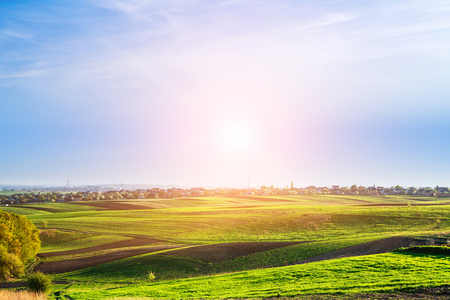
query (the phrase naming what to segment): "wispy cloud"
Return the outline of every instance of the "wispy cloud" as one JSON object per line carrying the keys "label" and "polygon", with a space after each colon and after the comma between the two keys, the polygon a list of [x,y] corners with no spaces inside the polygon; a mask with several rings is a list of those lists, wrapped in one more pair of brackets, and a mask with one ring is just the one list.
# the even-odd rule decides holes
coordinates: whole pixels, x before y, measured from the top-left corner
{"label": "wispy cloud", "polygon": [[8,73],[0,73],[0,78],[3,79],[16,79],[35,78],[41,77],[44,75],[52,71],[53,70],[47,69],[30,69],[32,70],[27,70],[18,72]]}
{"label": "wispy cloud", "polygon": [[388,54],[390,50],[394,54],[421,48],[422,47],[438,47],[442,46],[442,39],[446,37],[450,28],[450,4],[446,1],[437,1],[432,3],[420,1],[402,1],[394,3],[388,2],[382,4],[379,10],[368,12],[359,11],[360,19],[351,32],[360,39],[362,45],[364,43],[371,45],[372,52],[377,51]]}
{"label": "wispy cloud", "polygon": [[137,15],[152,4],[155,1],[149,1],[131,0],[127,1],[119,0],[116,0],[112,1],[105,1],[95,2],[97,3],[101,6],[105,8],[121,12],[127,14],[133,15]]}
{"label": "wispy cloud", "polygon": [[0,39],[2,35],[3,36],[15,38],[22,39],[29,39],[33,38],[33,35],[25,33],[21,33],[13,30],[3,29],[4,30],[0,30]]}

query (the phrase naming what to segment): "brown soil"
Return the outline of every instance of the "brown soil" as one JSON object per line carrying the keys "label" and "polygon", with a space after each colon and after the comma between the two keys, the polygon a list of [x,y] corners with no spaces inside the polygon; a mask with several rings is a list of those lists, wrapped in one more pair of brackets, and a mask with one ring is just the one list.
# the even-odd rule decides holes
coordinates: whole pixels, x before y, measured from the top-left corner
{"label": "brown soil", "polygon": [[293,202],[297,202],[294,200],[282,199],[275,197],[277,196],[271,197],[266,197],[248,196],[237,196],[232,198],[251,200],[256,200],[262,202],[288,202],[292,203]]}
{"label": "brown soil", "polygon": [[41,257],[46,257],[59,256],[76,254],[87,253],[89,252],[105,250],[118,248],[131,247],[155,244],[159,243],[164,241],[150,238],[133,238],[133,239],[114,242],[97,246],[90,247],[79,249],[64,251],[54,252],[40,253],[36,256]]}
{"label": "brown soil", "polygon": [[421,240],[405,237],[392,237],[381,240],[370,242],[336,250],[334,251],[306,259],[298,263],[301,264],[325,260],[335,259],[345,257],[359,256],[375,254],[386,253],[402,247],[408,247],[412,246],[425,245],[429,244],[429,241],[425,240]]}
{"label": "brown soil", "polygon": [[138,255],[156,252],[158,251],[181,247],[179,246],[159,246],[161,247],[141,248],[118,251],[110,253],[88,257],[78,259],[68,260],[49,262],[43,262],[38,265],[34,270],[49,274],[63,273],[68,272],[79,270],[90,267],[96,266],[110,262]]}
{"label": "brown soil", "polygon": [[52,212],[55,210],[51,208],[40,207],[35,205],[13,205],[15,206],[10,206],[13,207],[24,208],[36,210],[41,211]]}
{"label": "brown soil", "polygon": [[[210,263],[217,263],[256,253],[298,244],[308,242],[239,242],[235,243],[228,243],[196,246],[189,248],[169,251],[158,255],[170,255],[183,256],[201,260]],[[82,269],[118,260],[137,255],[156,252],[162,250],[175,249],[183,246],[158,246],[132,249],[120,250],[104,254],[76,259],[51,262],[42,262],[34,270],[46,273],[63,273]],[[344,257],[367,255],[389,252],[401,247],[408,247],[414,245],[425,245],[430,242],[426,240],[419,240],[406,237],[394,237],[353,246],[331,252],[301,261],[300,264],[324,260],[334,259]],[[84,253],[96,250],[103,250],[134,246],[155,243],[160,241],[151,239],[141,238],[134,238],[129,245],[126,241],[122,241],[89,248],[67,251],[50,253],[50,255],[40,254],[41,257],[55,256],[73,254]]]}
{"label": "brown soil", "polygon": [[360,205],[363,206],[372,206],[377,207],[388,206],[397,207],[397,206],[401,207],[405,207],[409,205],[412,206],[433,206],[450,205],[450,202],[434,203],[431,202],[427,203],[412,203],[408,204],[400,203],[383,203],[385,204],[378,203],[374,204],[370,204]]}
{"label": "brown soil", "polygon": [[285,297],[263,298],[266,300],[289,300],[293,299],[312,300],[355,300],[372,299],[383,300],[387,299],[396,300],[415,300],[422,299],[420,300],[429,299],[450,299],[450,286],[446,285],[446,286],[419,289],[411,291],[398,293],[387,293],[365,294],[343,295],[309,295],[294,297]]}
{"label": "brown soil", "polygon": [[121,202],[110,200],[106,201],[86,202],[72,202],[71,204],[83,205],[90,206],[106,210],[138,210],[151,209],[152,207],[141,205],[136,204],[132,204],[125,202]]}
{"label": "brown soil", "polygon": [[0,282],[0,288],[18,288],[26,286],[26,283],[21,281],[15,281],[13,282]]}
{"label": "brown soil", "polygon": [[239,257],[256,253],[298,244],[305,243],[307,242],[237,242],[235,243],[227,243],[207,245],[197,246],[189,248],[170,251],[160,255],[170,255],[183,256],[201,260],[210,263],[217,263],[233,259]]}

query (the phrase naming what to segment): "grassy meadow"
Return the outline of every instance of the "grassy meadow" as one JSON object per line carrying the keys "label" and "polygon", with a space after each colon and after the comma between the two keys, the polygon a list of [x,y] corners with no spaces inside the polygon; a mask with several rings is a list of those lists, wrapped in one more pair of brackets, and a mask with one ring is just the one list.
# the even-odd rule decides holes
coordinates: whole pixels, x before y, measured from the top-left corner
{"label": "grassy meadow", "polygon": [[[450,257],[446,254],[399,252],[346,258],[302,264],[296,264],[303,260],[347,247],[397,236],[406,236],[434,242],[446,242],[450,237],[450,199],[400,196],[284,196],[232,198],[226,197],[213,197],[114,201],[122,210],[108,210],[108,204],[113,200],[88,202],[32,204],[4,207],[0,209],[25,215],[41,229],[42,253],[76,250],[140,238],[157,239],[156,244],[135,246],[121,249],[154,248],[155,252],[130,257],[79,270],[52,275],[55,280],[68,283],[55,285],[52,297],[56,299],[107,299],[133,297],[182,299],[189,298],[240,298],[295,297],[299,295],[375,293],[407,291],[419,288],[441,286],[450,283]],[[172,255],[170,251],[157,248],[174,246],[190,249],[201,246],[235,242],[306,242],[290,246],[253,253],[214,262],[190,256]],[[55,262],[107,255],[118,249],[93,249],[89,251],[41,258],[41,262]],[[150,273],[157,278],[152,279]]]}
{"label": "grassy meadow", "polygon": [[448,284],[450,280],[450,259],[444,255],[424,255],[401,253],[390,253],[361,257],[343,258],[338,260],[317,262],[303,265],[298,265],[241,272],[229,274],[194,278],[153,282],[143,279],[134,284],[96,283],[89,285],[75,283],[67,288],[67,293],[76,299],[101,299],[117,297],[139,297],[148,296],[153,298],[186,299],[205,298],[210,299],[286,297],[294,297],[311,294],[333,294],[380,293],[406,291],[432,286],[438,286]]}

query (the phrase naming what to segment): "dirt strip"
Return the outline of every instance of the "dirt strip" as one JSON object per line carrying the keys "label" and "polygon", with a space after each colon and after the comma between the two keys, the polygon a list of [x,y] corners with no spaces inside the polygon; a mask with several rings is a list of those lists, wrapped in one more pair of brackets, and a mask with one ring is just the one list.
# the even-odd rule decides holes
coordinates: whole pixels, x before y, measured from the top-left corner
{"label": "dirt strip", "polygon": [[228,243],[205,245],[170,251],[159,255],[170,255],[183,256],[201,260],[210,263],[217,263],[252,254],[284,247],[309,242],[300,242],[242,242]]}
{"label": "dirt strip", "polygon": [[387,253],[399,248],[403,247],[407,247],[425,245],[429,244],[429,241],[410,238],[408,237],[392,237],[384,239],[366,243],[353,246],[337,250],[300,261],[298,264],[301,264],[319,261],[326,260],[348,257],[368,255],[376,254]]}
{"label": "dirt strip", "polygon": [[439,206],[450,205],[450,202],[433,203],[427,202],[429,203],[386,203],[382,204],[382,203],[369,204],[359,205],[361,206],[365,206],[382,207],[386,206],[391,207],[398,207],[417,206]]}
{"label": "dirt strip", "polygon": [[85,202],[73,202],[70,204],[89,206],[102,209],[103,210],[147,210],[152,208],[152,207],[136,204],[130,204],[130,203],[111,200],[107,200],[109,201],[99,201],[91,202],[93,201]]}
{"label": "dirt strip", "polygon": [[105,254],[94,256],[77,259],[69,260],[58,261],[48,262],[43,262],[35,267],[34,271],[39,271],[48,274],[53,274],[69,272],[79,270],[90,267],[96,266],[107,263],[130,257],[143,254],[151,253],[163,250],[179,248],[180,247],[184,247],[187,245],[182,245],[180,246],[168,246],[140,248],[120,251]]}
{"label": "dirt strip", "polygon": [[90,247],[80,249],[70,250],[65,251],[53,252],[40,253],[36,256],[41,257],[46,257],[59,256],[86,253],[96,251],[107,250],[111,249],[129,247],[149,245],[164,242],[164,241],[156,239],[150,238],[134,238],[127,240],[119,241],[101,245]]}

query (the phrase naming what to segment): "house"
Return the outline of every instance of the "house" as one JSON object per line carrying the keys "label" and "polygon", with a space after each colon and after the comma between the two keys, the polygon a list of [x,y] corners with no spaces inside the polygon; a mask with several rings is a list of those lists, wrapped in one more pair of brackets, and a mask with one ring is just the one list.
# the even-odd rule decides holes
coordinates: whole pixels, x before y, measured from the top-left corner
{"label": "house", "polygon": [[331,194],[338,195],[342,194],[342,192],[339,185],[333,185],[330,190]]}
{"label": "house", "polygon": [[439,194],[449,193],[450,191],[448,187],[437,187],[436,190]]}
{"label": "house", "polygon": [[369,195],[373,196],[378,195],[380,195],[379,191],[376,189],[375,188],[371,189],[369,187]]}

